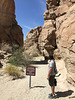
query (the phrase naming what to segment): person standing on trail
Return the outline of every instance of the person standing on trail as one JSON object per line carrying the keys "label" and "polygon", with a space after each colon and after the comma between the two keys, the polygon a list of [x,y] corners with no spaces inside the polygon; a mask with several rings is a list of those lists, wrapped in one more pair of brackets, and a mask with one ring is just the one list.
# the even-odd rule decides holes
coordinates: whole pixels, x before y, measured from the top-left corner
{"label": "person standing on trail", "polygon": [[55,95],[55,91],[56,81],[55,77],[56,71],[55,72],[56,68],[56,65],[53,55],[50,55],[49,58],[50,61],[47,63],[49,63],[48,68],[48,72],[47,79],[49,82],[49,84],[51,87],[52,92],[49,96],[49,98],[55,98],[56,96]]}

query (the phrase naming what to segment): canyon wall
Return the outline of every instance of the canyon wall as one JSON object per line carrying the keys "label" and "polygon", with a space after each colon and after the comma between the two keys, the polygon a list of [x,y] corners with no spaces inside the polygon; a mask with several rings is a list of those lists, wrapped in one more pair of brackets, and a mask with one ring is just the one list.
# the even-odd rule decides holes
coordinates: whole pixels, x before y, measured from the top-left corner
{"label": "canyon wall", "polygon": [[17,23],[16,19],[14,18],[16,18],[15,13],[15,4],[14,0],[0,0],[0,68],[1,68],[6,66],[7,59],[12,55],[9,54],[13,51],[12,50],[18,47],[22,47],[23,45],[23,36],[22,29]]}
{"label": "canyon wall", "polygon": [[[75,27],[74,29],[75,23],[75,0],[46,0],[46,2],[47,12],[46,10],[43,16],[44,16],[44,21],[45,19],[44,25],[43,25],[39,35],[38,38],[37,45],[38,43],[38,48],[37,48],[40,52],[41,53],[46,57],[50,56],[48,55],[50,54],[54,54],[55,58],[62,59],[64,60],[66,69],[67,71],[67,81],[73,85],[75,86]],[[31,46],[32,48],[33,44],[33,42]],[[30,33],[32,32],[28,33],[28,34],[32,34]],[[27,42],[27,37],[26,40]]]}
{"label": "canyon wall", "polygon": [[15,18],[16,18],[15,13],[15,4],[14,0],[0,0],[0,50],[1,48],[1,43],[4,43],[2,42],[7,43],[11,45],[14,44],[20,45],[18,46],[23,46],[23,36],[22,29],[18,24],[17,26],[17,22]]}
{"label": "canyon wall", "polygon": [[[75,4],[73,3],[72,5],[70,1],[69,4],[67,1],[66,6],[69,6],[64,10],[63,10],[65,7],[62,9],[63,13],[61,14],[65,14],[61,16],[56,18],[56,37],[58,50],[55,51],[55,54],[56,55],[58,55],[58,53],[56,53],[56,51],[59,51],[59,53],[64,60],[65,62],[65,66],[67,70],[68,74],[67,72],[67,81],[74,85],[75,87],[75,27],[74,29],[75,23]],[[68,4],[70,5],[67,5]]]}

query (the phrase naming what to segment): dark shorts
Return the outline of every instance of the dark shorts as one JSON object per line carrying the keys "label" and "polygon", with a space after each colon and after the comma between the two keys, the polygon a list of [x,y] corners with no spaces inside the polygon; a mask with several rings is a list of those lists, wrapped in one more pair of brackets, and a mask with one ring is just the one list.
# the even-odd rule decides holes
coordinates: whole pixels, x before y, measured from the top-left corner
{"label": "dark shorts", "polygon": [[49,78],[49,85],[52,86],[56,86],[57,84],[55,77],[55,75],[51,76]]}

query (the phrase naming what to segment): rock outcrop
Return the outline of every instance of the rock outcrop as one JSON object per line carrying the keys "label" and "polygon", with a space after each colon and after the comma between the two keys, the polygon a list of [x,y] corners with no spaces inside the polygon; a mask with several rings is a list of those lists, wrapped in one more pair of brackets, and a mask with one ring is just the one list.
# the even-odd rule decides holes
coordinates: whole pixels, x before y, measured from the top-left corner
{"label": "rock outcrop", "polygon": [[15,19],[16,15],[15,17],[15,4],[14,0],[0,0],[0,50],[1,48],[1,43],[3,43],[3,42],[11,45],[14,44],[16,44],[20,46],[23,46],[23,37],[22,28],[18,25],[17,24],[16,20]]}
{"label": "rock outcrop", "polygon": [[56,24],[55,23],[56,28],[54,29],[56,29],[55,33],[56,37],[56,42],[57,48],[54,52],[55,57],[62,58],[65,62],[65,66],[67,70],[67,81],[75,86],[75,67],[74,69],[75,63],[75,27],[74,29],[75,23],[75,0],[72,1],[72,0],[71,1],[67,0],[47,0],[47,10],[44,14],[44,19],[49,21],[51,19],[52,22],[54,20]]}
{"label": "rock outcrop", "polygon": [[69,8],[69,9],[65,15],[60,17],[56,19],[56,23],[57,31],[56,30],[57,40],[56,38],[57,42],[57,45],[59,52],[61,56],[65,61],[65,66],[67,69],[68,75],[66,76],[68,76],[67,80],[75,86],[75,67],[74,69],[75,63],[75,27],[74,29],[75,23],[75,5],[73,5],[73,6]]}
{"label": "rock outcrop", "polygon": [[75,65],[75,27],[74,29],[75,23],[75,0],[46,0],[47,11],[45,11],[44,16],[44,20],[45,20],[44,24],[42,28],[42,30],[38,38],[38,48],[40,49],[38,49],[45,57],[47,56],[48,58],[49,54],[54,54],[55,57],[59,59],[63,59],[65,61],[65,65],[67,72],[67,81],[73,85],[75,86],[75,67],[74,69]]}
{"label": "rock outcrop", "polygon": [[15,4],[14,0],[0,0],[0,68],[4,68],[6,65],[6,63],[8,59],[11,55],[12,50],[17,48],[18,47],[24,46],[23,45],[23,36],[22,29],[18,24],[17,26],[17,22],[15,18],[16,18],[15,13]]}
{"label": "rock outcrop", "polygon": [[[67,70],[67,81],[75,86],[75,67],[74,69],[75,63],[75,27],[74,29],[75,23],[75,0],[69,0],[71,1],[67,0],[47,0],[47,10],[44,14],[44,18],[46,21],[50,21],[55,23],[55,34],[54,32],[56,39],[55,38],[56,42],[56,44],[55,42],[56,46],[54,46],[58,48],[53,51],[55,56],[55,57],[62,58],[65,62],[65,66]],[[46,48],[45,47],[46,51],[48,51],[48,48]],[[49,27],[50,29],[51,31],[51,27]],[[43,42],[45,40],[44,38]],[[49,42],[51,40],[50,38]],[[50,54],[51,53],[47,52],[48,53]],[[49,50],[51,51],[50,48]],[[54,28],[53,26],[52,28]],[[42,47],[44,48],[44,46]],[[48,35],[48,32],[47,33]]]}
{"label": "rock outcrop", "polygon": [[45,57],[48,56],[50,55],[48,54],[52,54],[54,49],[56,48],[56,37],[55,33],[54,20],[53,22],[50,20],[46,21],[48,20],[46,20],[42,28],[42,30],[38,40],[39,48],[41,52]]}
{"label": "rock outcrop", "polygon": [[26,54],[27,53],[34,56],[38,56],[40,53],[39,47],[38,44],[38,39],[40,34],[42,30],[42,29],[41,25],[40,27],[36,27],[29,32],[28,33],[26,37],[26,38],[24,45]]}

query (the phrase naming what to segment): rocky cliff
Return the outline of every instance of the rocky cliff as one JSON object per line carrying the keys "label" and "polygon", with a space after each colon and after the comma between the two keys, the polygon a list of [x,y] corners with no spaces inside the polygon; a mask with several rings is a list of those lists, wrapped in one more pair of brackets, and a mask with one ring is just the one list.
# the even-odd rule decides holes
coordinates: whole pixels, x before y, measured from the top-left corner
{"label": "rocky cliff", "polygon": [[23,37],[22,28],[18,25],[17,24],[16,20],[15,19],[16,15],[15,17],[15,4],[14,0],[0,0],[0,50],[1,48],[1,44],[2,42],[7,43],[12,45],[13,44],[18,44],[19,46],[23,46]]}
{"label": "rocky cliff", "polygon": [[15,4],[14,0],[0,0],[0,68],[5,67],[6,66],[6,62],[8,58],[9,56],[10,58],[10,53],[12,52],[13,46],[14,48],[18,46],[19,47],[23,46],[23,36],[22,29],[18,24],[17,26],[17,22],[15,18],[16,17],[15,14]]}
{"label": "rocky cliff", "polygon": [[[67,70],[68,74],[67,75],[67,80],[75,86],[75,67],[74,69],[75,65],[75,27],[74,29],[75,23],[75,4],[72,4],[70,8],[70,6],[68,6],[67,12],[64,10],[62,10],[66,12],[66,14],[64,14],[64,15],[57,18],[56,21],[56,29],[57,29],[56,33],[56,37],[58,50],[56,51],[60,51],[59,52],[61,56],[64,60],[65,62],[65,66]],[[56,56],[57,55],[59,54],[55,52]]]}
{"label": "rocky cliff", "polygon": [[[65,63],[65,66],[67,70],[67,81],[75,86],[75,67],[74,69],[75,65],[75,27],[74,29],[75,23],[75,0],[46,0],[47,11],[45,11],[44,15],[44,19],[45,21],[43,27],[42,25],[42,29],[38,37],[38,42],[37,40],[38,48],[37,48],[45,57],[47,56],[48,58],[49,54],[54,54],[55,57],[59,59],[63,59]],[[27,40],[29,38],[26,38],[26,42]],[[32,48],[33,44],[33,42],[31,46]],[[32,32],[28,33],[31,34],[31,33]],[[32,37],[31,38],[32,40]]]}
{"label": "rocky cliff", "polygon": [[26,54],[27,53],[31,55],[36,56],[40,55],[40,52],[38,43],[38,39],[40,34],[42,30],[42,29],[41,25],[40,27],[36,27],[29,32],[28,33],[26,37],[26,38],[24,45]]}
{"label": "rocky cliff", "polygon": [[[47,10],[44,14],[44,19],[48,21],[48,23],[51,19],[51,23],[53,20],[55,24],[55,28],[56,42],[56,47],[58,47],[54,50],[53,51],[53,55],[54,53],[55,57],[62,58],[65,62],[65,66],[67,70],[67,81],[75,86],[75,67],[74,69],[75,65],[75,27],[74,29],[75,23],[75,0],[47,0]],[[45,48],[47,52],[47,50],[49,49]],[[50,29],[51,31],[51,28]]]}

